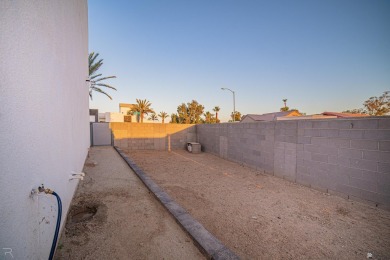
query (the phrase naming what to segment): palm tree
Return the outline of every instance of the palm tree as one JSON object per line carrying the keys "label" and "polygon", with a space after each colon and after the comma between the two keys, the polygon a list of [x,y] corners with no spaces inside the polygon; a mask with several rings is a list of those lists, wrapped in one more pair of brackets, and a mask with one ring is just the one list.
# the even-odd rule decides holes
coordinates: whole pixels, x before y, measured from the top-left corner
{"label": "palm tree", "polygon": [[204,113],[205,119],[205,123],[210,124],[211,124],[212,119],[213,115],[214,114],[212,114],[208,111]]}
{"label": "palm tree", "polygon": [[284,102],[284,107],[286,107],[286,105],[287,99],[283,99],[282,101]]}
{"label": "palm tree", "polygon": [[215,106],[213,109],[213,110],[216,114],[216,123],[219,123],[218,116],[218,112],[220,111],[220,107],[219,106]]}
{"label": "palm tree", "polygon": [[154,113],[152,113],[149,118],[149,120],[156,121],[158,121],[158,118],[156,114]]}
{"label": "palm tree", "polygon": [[287,107],[286,102],[287,104],[287,99],[283,99],[282,101],[284,102],[284,107],[281,108],[280,111],[289,111],[289,107]]}
{"label": "palm tree", "polygon": [[151,105],[151,103],[145,99],[144,100],[138,99],[136,99],[137,105],[136,103],[130,111],[133,113],[137,113],[137,111],[140,115],[141,123],[143,123],[144,114],[148,115],[148,113],[154,113],[154,110],[150,107]]}
{"label": "palm tree", "polygon": [[92,91],[95,91],[104,94],[109,98],[112,100],[112,99],[113,98],[99,87],[104,87],[116,90],[114,87],[102,82],[104,80],[112,78],[116,78],[116,76],[100,77],[103,75],[101,74],[96,74],[99,69],[103,64],[103,59],[96,61],[97,57],[98,57],[99,53],[90,52],[88,59],[89,63],[89,80],[90,84],[89,95],[92,101]]}
{"label": "palm tree", "polygon": [[[236,112],[234,117],[234,121],[237,122],[241,121],[241,113],[237,111]],[[231,118],[233,119],[233,111],[231,114]],[[229,122],[233,122],[233,120],[229,120]]]}
{"label": "palm tree", "polygon": [[167,113],[162,111],[163,112],[160,112],[158,116],[162,118],[162,124],[164,124],[164,121],[166,117],[167,119],[168,115]]}

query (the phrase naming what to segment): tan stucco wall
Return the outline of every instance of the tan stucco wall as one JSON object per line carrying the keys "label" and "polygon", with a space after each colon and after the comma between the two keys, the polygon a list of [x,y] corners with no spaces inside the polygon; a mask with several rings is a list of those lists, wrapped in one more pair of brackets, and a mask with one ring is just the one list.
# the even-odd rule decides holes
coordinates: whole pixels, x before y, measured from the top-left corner
{"label": "tan stucco wall", "polygon": [[125,150],[158,150],[181,149],[185,148],[187,142],[192,142],[196,141],[196,129],[195,125],[187,124],[167,124],[145,123],[118,123],[110,123],[110,127],[112,131],[114,140],[114,145]]}

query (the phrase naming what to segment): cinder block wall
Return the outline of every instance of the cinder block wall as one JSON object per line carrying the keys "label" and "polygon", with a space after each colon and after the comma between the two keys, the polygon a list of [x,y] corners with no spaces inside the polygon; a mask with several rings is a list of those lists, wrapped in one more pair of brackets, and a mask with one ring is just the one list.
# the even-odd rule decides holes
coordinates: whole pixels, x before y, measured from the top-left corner
{"label": "cinder block wall", "polygon": [[217,124],[197,125],[197,140],[202,146],[203,151],[215,154],[223,158],[250,166],[259,170],[263,170],[272,175],[274,171],[274,156],[275,122],[264,122],[262,123],[229,123]]}
{"label": "cinder block wall", "polygon": [[186,143],[196,141],[196,129],[195,125],[185,124],[168,124],[146,123],[126,123],[128,122],[120,123],[114,122],[109,124],[112,131],[114,140],[114,145],[124,150],[155,150],[182,149],[186,148]]}
{"label": "cinder block wall", "polygon": [[276,176],[320,190],[348,198],[373,202],[379,206],[390,208],[390,118],[385,116],[380,118],[347,119],[309,120],[299,120],[268,122],[203,125],[197,125],[197,141],[201,143],[204,151],[212,153],[226,159],[246,165]]}

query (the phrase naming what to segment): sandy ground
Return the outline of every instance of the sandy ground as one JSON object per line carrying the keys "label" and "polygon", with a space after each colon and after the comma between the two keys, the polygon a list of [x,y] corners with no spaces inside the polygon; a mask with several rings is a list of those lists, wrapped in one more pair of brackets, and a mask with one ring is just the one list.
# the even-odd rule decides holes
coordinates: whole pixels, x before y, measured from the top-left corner
{"label": "sandy ground", "polygon": [[192,154],[185,151],[162,152],[158,151],[130,151],[126,153],[158,184],[211,232],[242,259],[367,259],[367,253],[371,253],[374,259],[390,259],[390,212],[365,204],[347,200],[298,185],[273,176],[265,175],[252,169],[222,159],[208,153]]}
{"label": "sandy ground", "polygon": [[[205,259],[185,232],[179,226],[175,221],[146,188],[112,147],[93,147],[85,164],[84,171],[87,177],[79,185],[68,216],[66,225],[56,251],[55,259]],[[88,214],[78,214],[80,209],[86,208],[93,209],[97,207],[96,215]]]}

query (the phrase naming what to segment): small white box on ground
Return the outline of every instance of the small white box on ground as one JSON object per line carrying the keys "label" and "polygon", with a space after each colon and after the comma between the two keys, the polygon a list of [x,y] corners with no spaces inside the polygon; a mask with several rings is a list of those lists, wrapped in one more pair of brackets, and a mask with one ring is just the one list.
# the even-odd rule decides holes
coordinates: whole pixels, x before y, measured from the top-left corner
{"label": "small white box on ground", "polygon": [[187,150],[191,153],[201,153],[201,145],[200,143],[192,142],[188,142],[187,145]]}

